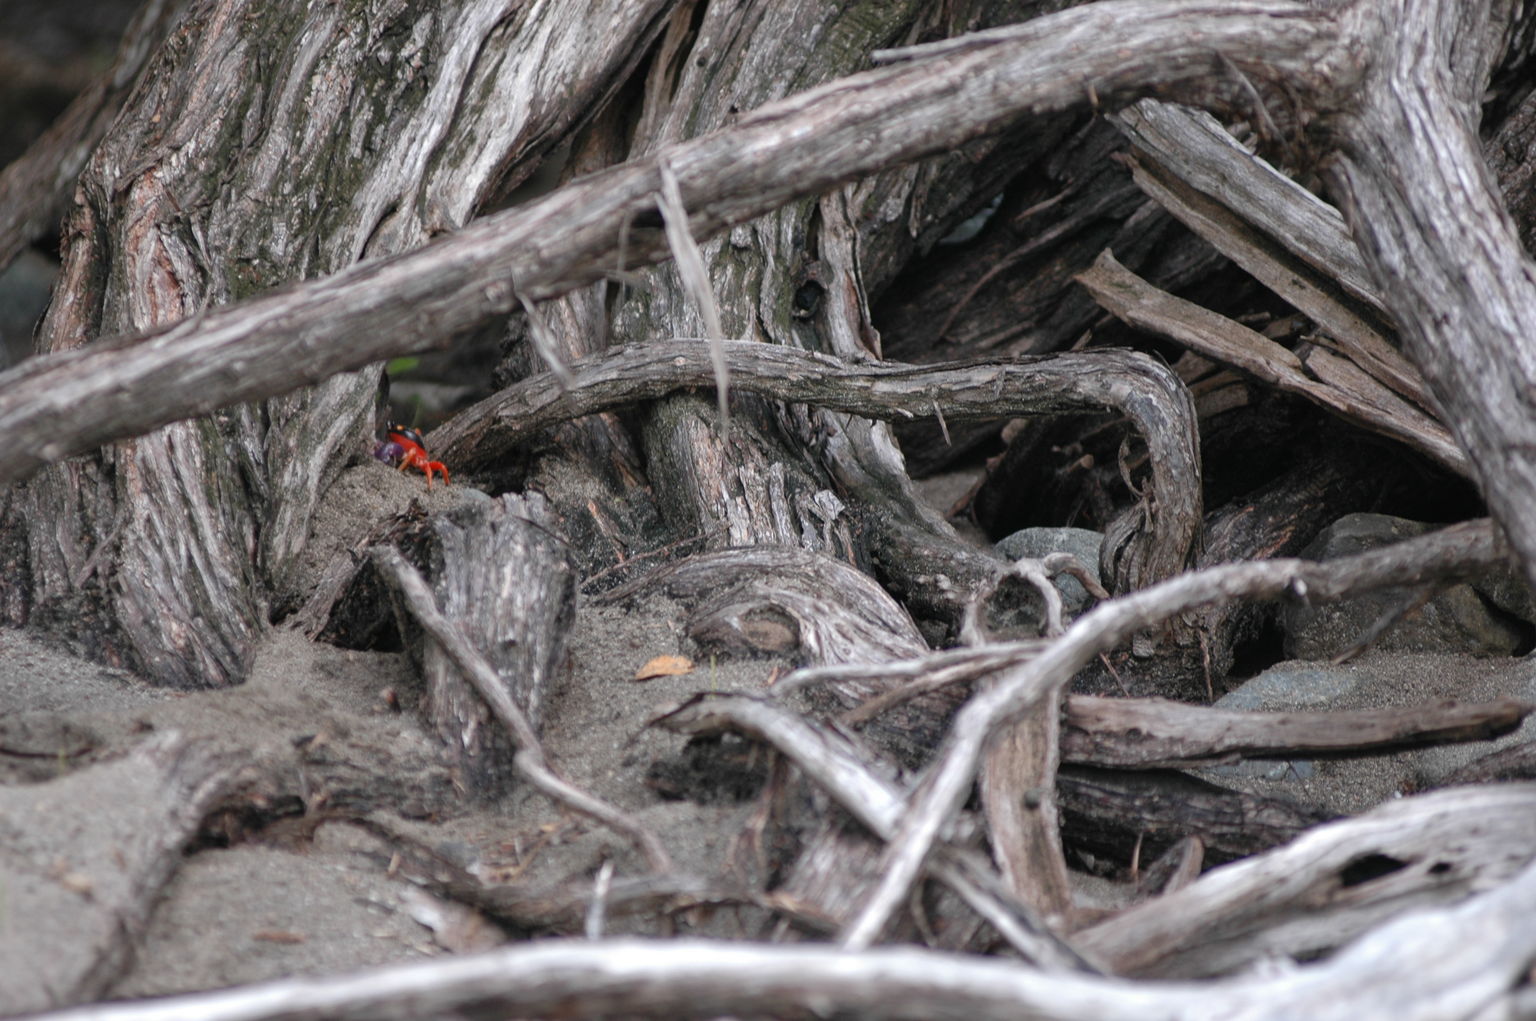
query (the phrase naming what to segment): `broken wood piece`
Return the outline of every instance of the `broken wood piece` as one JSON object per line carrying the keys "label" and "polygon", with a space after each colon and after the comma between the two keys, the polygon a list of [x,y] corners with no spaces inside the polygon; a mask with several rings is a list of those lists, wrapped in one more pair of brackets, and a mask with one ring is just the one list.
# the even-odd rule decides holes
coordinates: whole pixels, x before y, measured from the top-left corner
{"label": "broken wood piece", "polygon": [[[1373,432],[1394,438],[1464,477],[1472,477],[1471,464],[1447,429],[1435,419],[1391,394],[1375,382],[1367,393],[1309,376],[1295,352],[1226,317],[1156,288],[1120,265],[1107,249],[1091,267],[1076,278],[1106,310],[1131,326],[1163,336],[1208,357],[1240,369],[1271,385],[1299,394],[1330,411]],[[1338,366],[1332,366],[1335,381],[1344,378]],[[1362,372],[1352,382],[1370,378]]]}
{"label": "broken wood piece", "polygon": [[[889,769],[847,737],[815,724],[769,700],[744,696],[699,696],[654,722],[670,730],[695,734],[729,729],[752,735],[774,747],[874,834],[888,840],[904,806],[905,796]],[[1057,938],[1030,905],[1017,900],[976,857],[947,844],[937,849],[929,866],[935,877],[947,884],[1021,954],[1046,970],[1098,970],[1093,964]],[[971,834],[973,821],[961,818],[946,836],[963,845]],[[859,875],[847,875],[843,881],[863,887],[867,882]]]}
{"label": "broken wood piece", "polygon": [[1054,784],[1064,829],[1063,840],[1078,851],[1123,867],[1136,860],[1160,855],[1180,841],[1194,836],[1202,842],[1207,860],[1223,862],[1275,848],[1329,818],[1329,814],[1277,797],[1270,797],[1229,789],[1177,771],[1128,771],[1064,765]]}
{"label": "broken wood piece", "polygon": [[[1153,99],[1142,99],[1109,118],[1134,147],[1140,160],[1152,164],[1207,202],[1241,221],[1248,235],[1281,247],[1290,258],[1323,278],[1336,282],[1341,291],[1379,314],[1386,315],[1378,290],[1339,211],[1249,151],[1206,111]],[[1219,249],[1226,247],[1226,235],[1205,238]],[[1183,220],[1180,209],[1172,209],[1173,214]],[[1204,237],[1206,232],[1184,221]],[[1242,266],[1243,261],[1223,252]]]}
{"label": "broken wood piece", "polygon": [[1071,890],[1063,851],[1054,779],[1059,765],[1060,694],[1049,694],[992,742],[979,772],[978,783],[994,860],[1015,894],[1057,925],[1071,909]]}
{"label": "broken wood piece", "polygon": [[[25,1013],[87,1002],[104,994],[130,959],[164,887],[180,863],[184,848],[207,814],[232,785],[239,764],[205,741],[189,740],[173,730],[144,741],[124,757],[36,785],[0,788],[0,893],[0,1014]],[[44,927],[55,935],[40,939]]]}
{"label": "broken wood piece", "polygon": [[958,712],[937,757],[911,796],[886,853],[882,881],[858,917],[840,932],[843,946],[857,949],[871,944],[914,883],[939,836],[959,812],[972,787],[985,747],[999,729],[1031,708],[1050,690],[1063,688],[1093,657],[1111,650],[1144,629],[1200,607],[1238,599],[1337,599],[1354,592],[1443,578],[1461,578],[1505,561],[1501,537],[1488,520],[1469,522],[1358,555],[1318,563],[1291,559],[1217,566],[1193,572],[1102,603],[1079,619],[1037,656],[1004,672],[995,684],[976,695]]}
{"label": "broken wood piece", "polygon": [[1491,739],[1513,731],[1536,707],[1513,697],[1484,703],[1466,704],[1447,701],[1396,708],[1315,712],[1248,712],[1193,705],[1161,699],[1124,699],[1074,695],[1067,698],[1062,728],[1062,761],[1085,765],[1124,768],[1177,768],[1250,758],[1267,759],[1375,754],[1407,747]]}
{"label": "broken wood piece", "polygon": [[1209,871],[1187,887],[1132,908],[1076,934],[1073,941],[1100,956],[1119,973],[1173,977],[1221,975],[1274,955],[1313,957],[1408,909],[1446,905],[1513,878],[1529,862],[1536,847],[1536,784],[1513,784],[1439,791],[1388,802],[1366,814],[1315,828],[1283,847]]}
{"label": "broken wood piece", "polygon": [[1434,406],[1421,375],[1390,341],[1392,326],[1355,244],[1337,210],[1248,151],[1206,112],[1148,99],[1138,102],[1112,119],[1137,150],[1131,173],[1140,189],[1266,287],[1306,315],[1375,381],[1432,415]]}
{"label": "broken wood piece", "polygon": [[[509,494],[489,503],[476,502],[430,521],[429,554],[435,600],[463,637],[484,656],[536,735],[540,727],[544,697],[564,661],[565,642],[574,614],[574,574],[565,546],[545,525],[548,516],[542,497]],[[512,761],[518,749],[503,728],[492,726],[490,711],[439,643],[429,641],[413,647],[428,688],[424,708],[465,788],[481,797],[504,792],[515,770]],[[410,635],[414,629],[402,625],[401,634]]]}

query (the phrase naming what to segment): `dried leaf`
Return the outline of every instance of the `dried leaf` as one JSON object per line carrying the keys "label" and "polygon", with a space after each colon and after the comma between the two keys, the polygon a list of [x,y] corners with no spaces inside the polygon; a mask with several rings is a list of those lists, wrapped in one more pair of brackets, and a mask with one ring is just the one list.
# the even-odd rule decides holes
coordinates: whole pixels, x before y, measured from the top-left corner
{"label": "dried leaf", "polygon": [[694,669],[695,664],[686,657],[674,655],[661,655],[652,658],[639,668],[633,678],[634,681],[644,681],[666,676],[671,676],[689,673]]}

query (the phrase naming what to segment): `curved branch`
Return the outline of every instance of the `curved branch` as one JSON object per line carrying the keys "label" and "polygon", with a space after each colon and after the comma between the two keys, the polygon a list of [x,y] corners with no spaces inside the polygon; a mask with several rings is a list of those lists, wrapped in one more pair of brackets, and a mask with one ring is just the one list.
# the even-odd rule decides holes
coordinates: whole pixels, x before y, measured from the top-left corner
{"label": "curved branch", "polygon": [[[1198,449],[1193,432],[1194,411],[1186,391],[1170,369],[1146,355],[1116,350],[1061,354],[1011,362],[972,362],[922,366],[887,363],[852,365],[832,357],[782,346],[737,341],[721,345],[734,388],[790,403],[805,403],[885,421],[934,415],[936,407],[949,419],[1054,414],[1111,408],[1126,415],[1147,441],[1152,469],[1151,526],[1140,532],[1136,560],[1143,568],[1125,587],[1133,588],[1172,576],[1185,567],[1198,537],[1201,515]],[[708,346],[701,342],[676,341],[623,348],[574,362],[568,387],[549,374],[528,378],[461,413],[430,436],[432,448],[457,467],[495,462],[529,437],[561,421],[659,397],[681,389],[713,386],[714,370]]]}

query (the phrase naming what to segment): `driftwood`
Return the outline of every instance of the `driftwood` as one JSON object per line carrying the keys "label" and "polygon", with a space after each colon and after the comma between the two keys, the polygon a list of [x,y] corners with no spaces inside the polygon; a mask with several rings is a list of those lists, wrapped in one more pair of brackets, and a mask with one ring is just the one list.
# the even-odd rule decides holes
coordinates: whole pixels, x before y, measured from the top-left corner
{"label": "driftwood", "polygon": [[[654,218],[663,159],[676,172],[695,235],[707,235],[857,175],[946,149],[1020,111],[1048,109],[1082,99],[1078,85],[1043,69],[1041,49],[1055,46],[1052,31],[1095,36],[1104,55],[1123,49],[1135,53],[1097,87],[1099,96],[1177,75],[1194,75],[1194,68],[1171,63],[1183,50],[1202,58],[1221,42],[1263,50],[1259,60],[1305,73],[1316,67],[1331,45],[1327,19],[1275,0],[1234,11],[1218,3],[1179,13],[1207,18],[1213,33],[1199,42],[1165,34],[1167,13],[1132,2],[1126,12],[1087,7],[1062,13],[1072,24],[1022,29],[962,51],[958,59],[919,59],[865,73],[837,86],[785,100],[739,119],[733,129],[678,145],[635,165],[601,173],[526,207],[485,218],[415,253],[375,261],[145,335],[32,361],[0,378],[0,426],[17,441],[0,456],[0,479],[13,480],[72,453],[228,404],[271,396],[422,346],[423,337],[388,329],[424,304],[434,308],[433,330],[443,338],[471,329],[486,317],[514,309],[518,294],[536,302],[595,281],[619,265],[621,234],[625,236],[623,267],[640,266],[669,254],[660,230],[638,226]],[[892,127],[878,152],[860,143],[874,126]],[[1277,36],[1270,13],[1294,14]],[[815,123],[814,146],[802,142],[799,126]],[[859,90],[880,97],[878,107],[855,103]],[[1260,26],[1267,30],[1262,46],[1247,34]],[[739,158],[745,149],[759,154],[750,167]],[[895,125],[886,110],[903,110]]]}
{"label": "driftwood", "polygon": [[1300,713],[1226,711],[1163,700],[1133,700],[1076,696],[1066,699],[1061,756],[1063,761],[1111,767],[1152,768],[1194,765],[1247,758],[1296,758],[1345,754],[1365,754],[1429,743],[1484,740],[1513,731],[1536,707],[1509,697],[1482,706],[1450,703],[1394,709]]}
{"label": "driftwood", "polygon": [[519,705],[492,665],[438,610],[426,581],[393,549],[381,547],[374,550],[374,562],[398,590],[418,623],[461,673],[510,736],[518,749],[513,761],[517,771],[544,793],[628,837],[658,872],[670,872],[670,859],[658,838],[611,805],[580,790],[561,778],[545,759],[536,732],[523,707]]}
{"label": "driftwood", "polygon": [[[485,507],[475,503],[453,517],[433,522],[431,553],[434,596],[442,612],[456,622],[465,640],[481,651],[508,689],[507,694],[536,734],[542,721],[544,699],[562,664],[565,638],[573,616],[574,580],[565,548],[548,530],[548,516],[536,498],[526,500],[509,495]],[[435,727],[464,788],[483,796],[502,792],[513,771],[514,748],[504,730],[494,725],[484,702],[437,643],[428,641],[418,653],[427,690],[425,714]]]}
{"label": "driftwood", "polygon": [[[861,754],[847,739],[828,732],[766,701],[739,698],[701,699],[667,715],[659,722],[670,728],[695,733],[728,726],[754,734],[777,748],[811,779],[834,796],[852,816],[876,834],[887,839],[900,812],[902,794],[891,778],[871,770],[868,754]],[[1058,942],[1028,904],[1017,902],[968,855],[953,848],[935,856],[934,874],[950,886],[1028,958],[1047,968],[1085,968],[1085,963],[1074,950]]]}
{"label": "driftwood", "polygon": [[[1034,708],[1049,692],[1058,691],[1092,658],[1169,617],[1210,603],[1237,598],[1336,598],[1351,590],[1389,586],[1398,580],[1420,580],[1446,570],[1458,573],[1498,562],[1497,543],[1487,524],[1456,527],[1396,546],[1324,564],[1282,560],[1207,568],[1105,603],[1080,619],[1058,640],[1038,656],[1003,673],[994,686],[972,698],[958,714],[936,761],[912,796],[911,805],[887,851],[883,881],[862,912],[842,933],[844,945],[863,946],[873,940],[918,874],[935,837],[967,796],[986,745],[1000,727]],[[1038,796],[1048,800],[1053,792],[1042,786]]]}
{"label": "driftwood", "polygon": [[[904,659],[927,648],[907,612],[866,575],[840,561],[793,546],[777,547],[761,545],[682,558],[602,596],[605,602],[624,599],[642,591],[658,590],[689,604],[701,604],[687,625],[699,640],[740,651],[784,654],[817,665]],[[836,602],[818,597],[838,592]]]}
{"label": "driftwood", "polygon": [[[1287,348],[1238,323],[1156,289],[1120,265],[1106,249],[1090,270],[1076,277],[1105,308],[1138,329],[1165,336],[1209,358],[1236,367],[1272,385],[1298,393],[1358,424],[1403,442],[1461,474],[1470,474],[1470,464],[1447,430],[1432,417],[1371,378],[1359,365],[1319,349],[1305,361]],[[1377,336],[1376,345],[1393,351]]]}
{"label": "driftwood", "polygon": [[1265,851],[1290,841],[1307,829],[1326,820],[1328,814],[1285,799],[1235,791],[1173,771],[1126,771],[1063,765],[1057,775],[1054,792],[1063,821],[1061,835],[1070,847],[1102,863],[1112,863],[1134,872],[1142,860],[1150,861],[1182,841],[1198,837],[1209,862],[1224,862]]}
{"label": "driftwood", "polygon": [[1453,903],[1471,889],[1485,888],[1518,874],[1530,860],[1531,818],[1528,811],[1536,792],[1529,784],[1447,790],[1392,802],[1362,816],[1319,827],[1285,847],[1215,870],[1183,889],[1130,910],[1074,936],[1074,944],[1104,958],[1118,972],[1187,977],[1223,973],[1272,954],[1308,955],[1337,946],[1404,907]]}

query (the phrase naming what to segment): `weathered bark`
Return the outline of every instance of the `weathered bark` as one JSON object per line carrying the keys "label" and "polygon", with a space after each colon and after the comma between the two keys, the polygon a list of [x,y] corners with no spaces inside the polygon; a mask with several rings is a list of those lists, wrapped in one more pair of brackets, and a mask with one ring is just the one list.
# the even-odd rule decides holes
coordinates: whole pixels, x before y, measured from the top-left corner
{"label": "weathered bark", "polygon": [[[1288,76],[1310,88],[1305,94],[1325,109],[1347,106],[1355,95],[1351,88],[1360,66],[1336,44],[1335,29],[1385,32],[1385,26],[1356,23],[1345,18],[1337,21],[1295,5],[1249,5],[1239,11],[1180,10],[1180,18],[1207,18],[1210,30],[1201,40],[1200,56],[1187,47],[1189,35],[1181,22],[1178,38],[1169,39],[1166,25],[1134,2],[1107,14],[1102,5],[1049,17],[1050,28],[1068,38],[1075,32],[1095,32],[1105,53],[1115,46],[1138,55],[1137,60],[1121,61],[1103,81],[1096,78],[1091,93],[1101,98],[1120,97],[1152,80],[1164,82],[1200,80],[1210,72],[1209,53],[1219,45],[1231,51],[1225,61],[1242,60],[1270,75]],[[949,80],[988,81],[989,88],[999,80],[982,72],[998,63],[994,58],[1012,51],[1010,44],[1020,51],[1031,51],[1035,60],[1061,52],[1046,48],[1046,39],[1032,22],[1028,28],[1004,33],[998,39],[939,49],[910,63],[865,75],[872,81],[879,81],[886,95],[899,95],[901,89],[932,70],[929,64],[943,63],[943,74]],[[75,536],[36,536],[42,570],[35,570],[34,586],[48,597],[61,597],[79,571],[64,570],[84,557],[70,551],[86,546]],[[894,161],[949,143],[972,129],[984,129],[998,123],[996,107],[982,106],[982,116],[951,124],[943,137],[910,138],[905,142],[893,139],[886,153]],[[1009,92],[1016,106],[1044,109],[1076,99],[1066,94],[1066,79],[1058,75],[1048,85],[1033,74],[1037,62]],[[232,614],[238,622],[224,628],[224,648],[208,655],[216,664],[228,660],[258,607],[249,603]],[[267,574],[282,566],[284,549],[271,544],[292,531],[269,526],[260,531],[265,556],[259,557]],[[826,160],[821,174],[797,181],[797,191],[814,190],[817,180],[828,181],[858,168]],[[252,586],[230,573],[236,565],[227,562],[225,571],[205,570],[218,590],[249,591]],[[185,624],[174,613],[143,614],[134,623],[151,629],[164,619],[164,628],[175,629]],[[1284,30],[1267,34],[1262,54],[1248,55],[1243,52],[1258,24]],[[674,161],[686,203],[691,203],[690,165],[680,151]],[[490,288],[490,298],[481,300],[479,316],[508,306],[508,295]],[[651,258],[658,239],[647,241],[634,235],[633,251],[641,258]],[[275,458],[292,464],[316,465],[315,450],[300,450],[300,456],[291,459]],[[77,500],[57,516],[69,521],[81,517]],[[252,528],[240,528],[240,520],[230,520],[221,531],[232,534],[250,533]],[[786,190],[759,190],[760,197],[781,202]],[[708,229],[710,218],[696,215],[694,229]],[[948,100],[972,101],[961,89]],[[446,315],[441,326],[453,332],[453,319]],[[804,105],[786,100],[784,112]],[[299,499],[295,512],[302,518],[304,500]],[[42,447],[41,454],[57,453],[58,449]],[[68,491],[81,491],[81,485],[74,481]],[[538,287],[524,287],[538,297]],[[826,167],[837,167],[833,175],[826,174]],[[919,98],[920,92],[908,91],[912,98]],[[393,236],[392,227],[380,236]],[[139,318],[154,322],[154,315]],[[45,552],[57,549],[57,557]],[[744,118],[740,123],[751,123],[752,118]]]}
{"label": "weathered bark", "polygon": [[934,841],[961,809],[989,741],[1007,724],[1031,710],[1052,690],[1061,690],[1089,661],[1145,629],[1208,604],[1241,598],[1336,598],[1351,590],[1385,587],[1408,578],[1422,580],[1448,570],[1456,574],[1501,560],[1497,538],[1488,522],[1453,527],[1425,538],[1322,564],[1282,560],[1207,568],[1102,604],[1076,621],[1060,638],[1034,658],[1001,672],[993,686],[974,696],[958,713],[942,747],[915,792],[888,849],[882,882],[859,916],[841,932],[845,946],[868,946],[918,875]]}
{"label": "weathered bark", "polygon": [[402,597],[415,620],[472,687],[518,748],[514,763],[521,774],[549,796],[630,837],[658,874],[670,871],[670,859],[657,837],[613,806],[572,786],[556,774],[545,758],[533,724],[492,665],[439,610],[425,580],[393,549],[380,546],[373,551],[373,560]]}
{"label": "weathered bark", "polygon": [[[988,362],[950,366],[853,365],[790,348],[726,341],[722,354],[738,389],[884,420],[936,413],[953,418],[1039,414],[1110,407],[1126,415],[1146,438],[1151,454],[1149,493],[1121,533],[1122,542],[1106,547],[1107,574],[1127,591],[1178,572],[1193,556],[1200,512],[1199,469],[1190,402],[1176,377],[1151,359],[1116,351],[1059,355],[1017,363]],[[526,380],[465,411],[429,438],[444,455],[476,465],[502,457],[519,441],[555,421],[712,381],[714,364],[702,344],[655,342],[572,365],[569,385],[547,376]],[[922,607],[960,603],[981,583],[994,581],[1002,560],[973,550],[947,550],[955,592],[915,592],[937,573],[929,553],[945,539],[896,519],[905,502],[891,508],[867,491],[870,527],[883,529],[884,545],[876,554],[899,579],[893,587]],[[758,509],[775,542],[830,543],[841,500],[813,497],[792,504],[784,495]],[[835,552],[853,555],[850,544]]]}
{"label": "weathered bark", "polygon": [[881,948],[859,955],[830,952],[823,946],[745,946],[706,941],[550,941],[334,979],[299,979],[146,1003],[97,1006],[57,1015],[55,1021],[147,1021],[153,1018],[197,1018],[206,1021],[398,1020],[464,1014],[610,1016],[614,1013],[664,1017],[836,1011],[876,1018],[966,1018],[981,1021],[1216,1021],[1239,1014],[1259,1021],[1376,1016],[1421,1019],[1521,1014],[1530,1004],[1525,992],[1533,941],[1527,923],[1536,905],[1536,869],[1525,867],[1510,882],[1455,907],[1411,912],[1371,933],[1329,961],[1313,966],[1306,976],[1246,976],[1213,982],[1142,985],[1081,975],[1055,975],[1007,962],[905,948]]}
{"label": "weathered bark", "polygon": [[1208,764],[1242,758],[1286,758],[1376,753],[1382,750],[1445,742],[1485,740],[1513,731],[1535,707],[1509,697],[1487,704],[1429,704],[1396,709],[1295,713],[1264,713],[1229,711],[1162,700],[1137,700],[1074,696],[1066,700],[1061,751],[1063,761],[1099,766],[1131,768]]}
{"label": "weathered bark", "polygon": [[779,548],[761,545],[683,558],[605,596],[609,600],[625,598],[640,591],[658,589],[696,608],[686,625],[695,639],[706,645],[718,645],[735,652],[777,654],[807,664],[892,661],[920,653],[927,648],[908,614],[867,576],[841,561],[794,546]]}
{"label": "weathered bark", "polygon": [[[536,733],[542,721],[543,703],[563,663],[565,645],[574,612],[574,579],[567,552],[548,529],[548,516],[539,500],[508,495],[488,506],[475,503],[448,518],[433,521],[431,554],[434,595],[439,606],[495,669],[508,695]],[[515,739],[496,725],[490,711],[438,644],[429,641],[416,651],[427,687],[424,710],[441,740],[462,788],[482,797],[504,793],[514,772]]]}
{"label": "weathered bark", "polygon": [[1131,772],[1066,765],[1058,775],[1053,801],[1059,801],[1063,823],[1062,838],[1073,848],[1087,852],[1117,868],[1128,868],[1139,858],[1149,861],[1181,840],[1196,836],[1203,842],[1209,862],[1226,862],[1276,848],[1328,818],[1327,814],[1284,799],[1234,791],[1173,771]]}
{"label": "weathered bark", "polygon": [[1075,935],[1079,945],[1111,962],[1117,971],[1180,977],[1215,974],[1274,953],[1309,955],[1337,945],[1406,905],[1420,906],[1456,900],[1467,889],[1511,877],[1530,860],[1532,786],[1526,784],[1439,792],[1389,803],[1363,816],[1322,826],[1287,846],[1211,872],[1181,891],[1139,906]]}
{"label": "weathered bark", "polygon": [[1062,847],[1062,830],[1057,801],[1041,786],[1054,778],[1059,752],[1059,694],[1043,703],[1041,709],[998,736],[978,772],[978,788],[986,815],[993,858],[1016,895],[1058,926],[1071,907],[1072,894]]}
{"label": "weathered bark", "polygon": [[[852,817],[878,836],[888,839],[905,796],[885,765],[870,761],[868,753],[846,738],[765,701],[738,697],[699,698],[657,721],[665,727],[687,733],[710,733],[726,727],[748,733],[774,746],[813,782],[830,793]],[[1093,970],[1074,950],[1058,941],[1030,905],[1018,901],[966,853],[948,845],[936,852],[930,866],[935,877],[950,887],[1028,959],[1050,970]],[[841,879],[859,886],[867,864],[855,857]],[[971,828],[968,820],[956,824],[945,836],[961,836]]]}
{"label": "weathered bark", "polygon": [[[1481,158],[1472,118],[1497,55],[1528,67],[1532,20],[1509,3],[1112,0],[874,58],[885,66],[833,82],[878,46],[955,33],[1020,13],[1009,4],[607,3],[600,35],[552,5],[365,3],[362,8],[208,0],[166,48],[85,175],[43,360],[0,378],[0,479],[36,478],[0,496],[0,608],[12,619],[67,625],[102,655],[187,685],[238,680],[253,636],[306,597],[289,585],[315,500],[349,457],[365,456],[380,359],[471,331],[523,331],[501,381],[534,373],[432,436],[442,457],[519,486],[535,433],[558,428],[532,478],[563,458],[595,482],[589,524],[620,552],[715,547],[671,574],[696,607],[693,637],[818,662],[916,655],[924,645],[913,619],[948,618],[996,586],[1001,564],[918,503],[885,420],[933,414],[943,435],[949,420],[1118,409],[1143,433],[1151,456],[1123,472],[1139,504],[1108,527],[1104,571],[1120,594],[1055,641],[999,657],[916,788],[836,729],[755,699],[699,700],[670,719],[680,730],[734,727],[769,742],[889,849],[818,873],[850,948],[875,941],[924,874],[950,889],[1024,957],[1059,972],[1089,965],[1034,918],[1066,914],[1056,819],[1056,701],[1083,666],[1154,627],[1210,631],[1218,670],[1230,659],[1230,618],[1208,608],[1241,598],[1324,599],[1362,586],[1464,575],[1503,557],[1491,528],[1478,525],[1341,564],[1235,564],[1181,577],[1202,544],[1194,404],[1176,376],[1145,357],[1101,350],[1000,365],[885,366],[868,303],[922,251],[1003,187],[1015,152],[1037,164],[1089,109],[1121,110],[1143,201],[1118,171],[1046,194],[1012,187],[986,246],[1023,277],[994,293],[1028,304],[1016,324],[961,317],[994,268],[959,259],[943,322],[907,326],[916,362],[956,323],[965,341],[1062,345],[1098,326],[1086,292],[1062,294],[1060,281],[1110,236],[1158,275],[1155,292],[1103,265],[1088,278],[1127,321],[1184,339],[1268,382],[1305,392],[1479,480],[1536,582],[1536,435],[1530,432],[1536,283]],[[1271,933],[1274,900],[1252,917],[1196,905],[1199,922],[1180,944],[1143,908],[1138,930],[1096,936],[1127,966],[1177,971],[1237,927],[1224,968],[1271,948],[1312,953],[1396,909],[1507,878],[1528,841],[1524,800],[1491,798],[1503,830],[1453,860],[1417,860],[1407,891],[1370,885],[1418,844],[1345,840],[1280,911],[1335,891],[1362,915]],[[622,813],[563,784],[538,751],[536,691],[555,658],[569,589],[560,569],[526,648],[499,649],[498,601],[444,578],[437,596],[457,619],[486,616],[468,642],[392,550],[374,559],[473,689],[446,696],[451,730],[484,732],[481,698],[512,737],[501,758],[552,795],[631,837],[659,875],[633,902],[693,889],[702,902],[736,895],[673,876],[657,841]],[[1201,241],[1154,252],[1171,214],[1317,323],[1345,353],[1283,348],[1235,323],[1236,308],[1204,310],[1164,293],[1211,257]],[[1224,800],[1192,825],[1126,796],[1113,846],[1199,834],[1219,857],[1249,852],[1312,821],[1274,810],[1268,831]],[[1322,164],[1346,206],[1342,220],[1235,149],[1209,122],[1130,102],[1150,92],[1244,115],[1268,148]],[[1356,1007],[1326,970],[1298,988],[1165,990],[1187,1014]],[[1167,1007],[1134,991],[1085,985],[1071,1003],[996,997],[1011,1012],[1130,1016]],[[472,223],[557,148],[569,149],[568,184],[552,197]],[[637,541],[608,525],[627,485],[648,483],[672,530]],[[987,833],[1016,886],[1007,891],[972,851],[982,822],[962,810],[988,748]],[[841,991],[815,1003],[932,1015],[931,1005]],[[738,1011],[742,1000],[687,974],[693,1010]],[[937,698],[904,758],[921,759],[953,699]],[[1479,1006],[1522,974],[1507,939]],[[724,367],[739,394],[726,419],[702,396]],[[1311,520],[1296,514],[1247,544],[1280,549]],[[890,696],[894,678],[844,679],[840,697]],[[700,268],[634,272],[669,256],[694,262],[692,234],[707,238]],[[666,992],[642,1003],[598,997],[591,1010],[677,1008]],[[551,896],[524,903],[529,917],[566,918],[571,901]],[[1009,728],[1031,735],[1023,771],[1007,763]],[[1520,884],[1487,912],[1502,925],[1530,890]],[[1415,356],[1422,382],[1388,345],[1394,322]],[[1449,953],[1418,956],[1425,971],[1466,967]],[[1102,126],[1083,133],[1084,154],[1112,148]],[[569,420],[640,403],[636,418]],[[810,1004],[799,992],[739,1012]],[[253,298],[255,291],[323,273],[331,276]],[[1433,817],[1447,843],[1464,816]],[[503,1012],[544,1009],[497,993]],[[857,962],[889,986],[878,955]],[[737,579],[766,565],[793,577]],[[1399,722],[1386,741],[1424,736]],[[1345,223],[1368,253],[1352,260]],[[579,510],[574,483],[555,499]],[[870,567],[905,609],[858,569]]]}
{"label": "weathered bark", "polygon": [[1407,350],[1430,385],[1434,398],[1476,469],[1490,508],[1506,529],[1530,582],[1536,585],[1536,519],[1525,511],[1536,501],[1536,415],[1532,403],[1536,372],[1529,339],[1536,334],[1536,275],[1483,160],[1476,130],[1476,107],[1496,55],[1489,43],[1510,26],[1489,18],[1503,4],[1402,0],[1352,9],[1352,30],[1371,43],[1373,56],[1355,97],[1328,108],[1327,128],[1342,157],[1325,169],[1382,297],[1397,321]]}

